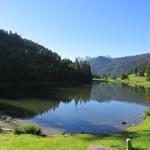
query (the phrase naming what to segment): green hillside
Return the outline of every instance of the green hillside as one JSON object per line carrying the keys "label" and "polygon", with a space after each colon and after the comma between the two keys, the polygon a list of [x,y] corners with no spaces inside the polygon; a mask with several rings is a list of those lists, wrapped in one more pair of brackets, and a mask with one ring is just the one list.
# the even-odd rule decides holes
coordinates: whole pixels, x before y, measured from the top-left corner
{"label": "green hillside", "polygon": [[0,84],[6,84],[6,83],[10,84],[27,83],[27,82],[32,83],[38,83],[65,82],[91,82],[92,78],[91,77],[91,72],[89,64],[86,62],[73,62],[68,59],[61,59],[61,58],[58,54],[53,52],[46,48],[30,40],[24,39],[16,33],[9,32],[9,33],[3,30],[0,30]]}
{"label": "green hillside", "polygon": [[128,72],[136,67],[146,61],[150,61],[150,55],[149,53],[147,54],[143,54],[134,56],[130,56],[117,58],[110,58],[102,57],[102,56],[94,58],[90,60],[89,61],[89,62],[91,66],[92,73],[95,75],[102,75],[106,74],[104,75],[114,76],[118,76],[124,73]]}

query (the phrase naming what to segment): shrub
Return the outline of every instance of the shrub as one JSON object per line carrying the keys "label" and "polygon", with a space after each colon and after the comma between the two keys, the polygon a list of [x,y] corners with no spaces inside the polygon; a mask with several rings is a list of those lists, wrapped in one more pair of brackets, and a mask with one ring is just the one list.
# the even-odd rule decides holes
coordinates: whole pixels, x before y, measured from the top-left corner
{"label": "shrub", "polygon": [[40,135],[41,133],[41,128],[37,126],[32,124],[27,124],[29,125],[23,125],[19,126],[14,129],[14,134],[29,134]]}
{"label": "shrub", "polygon": [[146,72],[143,71],[139,71],[138,75],[142,77],[144,77],[144,73]]}
{"label": "shrub", "polygon": [[118,78],[115,76],[113,76],[112,79],[116,80]]}
{"label": "shrub", "polygon": [[148,108],[145,112],[145,117],[150,116],[150,107],[148,107]]}
{"label": "shrub", "polygon": [[150,81],[150,72],[148,72],[146,76],[146,80],[149,81]]}
{"label": "shrub", "polygon": [[2,131],[3,125],[0,121],[0,133]]}
{"label": "shrub", "polygon": [[124,72],[121,76],[121,80],[128,79],[128,74],[124,74]]}

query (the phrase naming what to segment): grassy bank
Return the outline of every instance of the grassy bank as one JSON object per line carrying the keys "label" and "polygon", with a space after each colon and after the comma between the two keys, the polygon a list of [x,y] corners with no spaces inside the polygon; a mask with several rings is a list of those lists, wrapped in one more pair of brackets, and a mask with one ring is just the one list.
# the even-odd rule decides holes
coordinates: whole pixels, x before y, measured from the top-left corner
{"label": "grassy bank", "polygon": [[[125,142],[126,138],[131,138],[133,144],[134,150],[150,150],[150,117],[147,117],[143,122],[135,126],[131,127],[120,133],[113,134],[107,135],[102,135],[82,134],[78,134],[68,135],[70,134],[62,135],[55,135],[47,137],[44,137],[32,135],[14,135],[13,133],[7,134],[0,134],[0,150],[86,150],[90,144],[119,148],[117,149],[121,150],[125,150]],[[129,75],[129,80],[125,80],[117,79],[116,80],[108,79],[108,81],[115,82],[120,82],[125,83],[129,85],[135,86],[137,85],[141,86],[150,87],[150,83],[146,83],[148,82],[143,78],[145,77],[137,77],[133,75]],[[146,113],[149,115],[150,110]]]}
{"label": "grassy bank", "polygon": [[7,134],[0,134],[0,150],[51,150],[86,150],[89,144],[102,145],[102,146],[115,147],[119,149],[120,150],[125,150],[125,139],[127,138],[131,138],[133,142],[133,147],[137,150],[150,150],[150,118],[148,118],[138,125],[130,128],[121,133],[109,135],[102,135],[100,136],[88,134],[84,134],[68,135],[69,134],[63,135],[55,135],[48,137],[43,137],[31,135],[14,135],[13,133]]}
{"label": "grassy bank", "polygon": [[146,77],[137,76],[134,74],[130,74],[129,76],[128,74],[128,79],[121,80],[121,78],[117,77],[119,78],[113,79],[109,77],[108,76],[107,81],[104,77],[104,79],[102,78],[98,79],[100,78],[95,78],[92,80],[97,81],[99,80],[100,81],[105,81],[117,83],[122,83],[126,84],[130,86],[134,86],[132,87],[137,86],[149,87],[150,89],[150,81],[148,81],[147,82]]}
{"label": "grassy bank", "polygon": [[124,80],[118,79],[117,80],[123,83],[127,84],[131,86],[137,86],[150,87],[150,81],[148,81],[147,82],[146,77],[143,77],[137,76],[133,74],[132,74],[127,77],[129,78]]}

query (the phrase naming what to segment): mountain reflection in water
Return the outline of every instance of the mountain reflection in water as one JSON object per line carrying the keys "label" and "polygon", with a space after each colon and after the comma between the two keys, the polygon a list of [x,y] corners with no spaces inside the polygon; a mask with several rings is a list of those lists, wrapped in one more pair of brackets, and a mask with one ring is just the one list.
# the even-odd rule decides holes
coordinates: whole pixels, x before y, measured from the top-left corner
{"label": "mountain reflection in water", "polygon": [[131,123],[135,122],[142,119],[142,115],[147,106],[150,102],[150,89],[141,87],[131,87],[121,84],[104,83],[97,82],[93,82],[93,84],[84,85],[73,87],[54,87],[42,86],[38,86],[10,87],[0,88],[0,111],[6,114],[16,118],[29,119],[32,121],[47,127],[51,127],[62,128],[68,132],[77,133],[82,131],[87,132],[95,133],[100,132],[113,132],[118,131],[123,127],[120,127],[120,123],[123,119]]}

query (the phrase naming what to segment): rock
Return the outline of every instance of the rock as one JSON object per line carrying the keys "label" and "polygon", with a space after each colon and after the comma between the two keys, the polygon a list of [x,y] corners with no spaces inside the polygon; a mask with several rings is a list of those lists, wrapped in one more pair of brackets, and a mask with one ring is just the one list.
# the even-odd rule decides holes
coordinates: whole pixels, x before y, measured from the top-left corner
{"label": "rock", "polygon": [[132,126],[133,126],[137,125],[133,123]]}
{"label": "rock", "polygon": [[2,117],[1,115],[1,120],[7,122],[11,121],[12,118],[9,116],[3,115]]}
{"label": "rock", "polygon": [[5,120],[6,122],[10,122],[12,118],[8,116]]}
{"label": "rock", "polygon": [[122,124],[125,125],[128,123],[124,121],[123,122],[122,120]]}
{"label": "rock", "polygon": [[1,120],[6,120],[7,116],[6,115],[2,115],[4,116],[1,116]]}
{"label": "rock", "polygon": [[16,124],[16,121],[14,120],[11,121],[13,122],[11,123]]}
{"label": "rock", "polygon": [[1,129],[5,132],[11,132],[13,130],[8,128],[7,128],[3,128]]}

